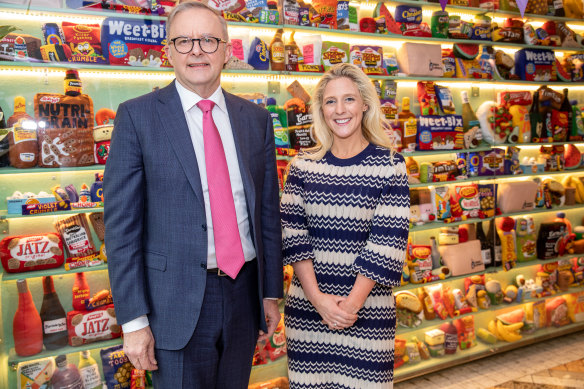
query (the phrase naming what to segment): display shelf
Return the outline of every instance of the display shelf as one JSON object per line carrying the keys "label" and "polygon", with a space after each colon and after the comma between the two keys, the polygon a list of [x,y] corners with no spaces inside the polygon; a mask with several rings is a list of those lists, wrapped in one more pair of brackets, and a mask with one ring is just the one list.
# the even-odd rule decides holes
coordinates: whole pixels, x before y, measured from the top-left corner
{"label": "display shelf", "polygon": [[84,272],[103,271],[109,269],[106,263],[100,265],[88,267],[83,267],[77,268],[67,271],[63,266],[58,268],[43,270],[33,271],[21,273],[3,273],[0,277],[1,281],[9,281],[21,279],[38,278],[36,277],[52,276],[63,275],[75,273]]}
{"label": "display shelf", "polygon": [[316,34],[324,34],[345,39],[353,37],[356,38],[364,38],[377,39],[390,42],[395,41],[401,42],[402,41],[426,43],[431,43],[448,44],[452,43],[473,44],[502,47],[507,47],[520,49],[524,48],[539,49],[546,48],[554,51],[571,52],[577,52],[584,51],[584,47],[578,48],[557,47],[505,42],[499,42],[484,40],[458,39],[450,38],[446,40],[444,38],[422,37],[406,36],[388,33],[389,34],[378,34],[356,31],[325,29],[308,26],[301,26],[284,24],[280,27],[287,29],[291,29],[300,32],[300,31],[313,32]]}
{"label": "display shelf", "polygon": [[168,17],[149,14],[124,13],[120,12],[94,9],[95,10],[49,7],[32,6],[27,0],[27,5],[8,3],[0,3],[0,12],[5,12],[10,11],[21,14],[24,16],[37,15],[35,16],[56,15],[70,16],[74,15],[78,17],[88,18],[103,19],[107,17],[115,16],[143,20],[166,20]]}
{"label": "display shelf", "polygon": [[519,341],[512,343],[505,343],[499,342],[494,345],[487,345],[478,340],[476,346],[468,350],[459,350],[454,354],[438,358],[431,358],[416,364],[407,364],[395,370],[394,377],[394,383],[402,382],[410,379],[441,370],[446,367],[451,367],[472,361],[501,352],[508,351],[534,343],[553,338],[558,337],[584,329],[584,323],[580,322],[557,328],[547,328],[541,329],[532,334],[526,335]]}
{"label": "display shelf", "polygon": [[4,167],[0,168],[0,175],[5,174],[16,174],[55,173],[80,172],[78,171],[103,171],[106,165],[90,165],[92,166],[76,167],[47,168],[39,167],[25,169],[21,169],[12,167]]}
{"label": "display shelf", "polygon": [[[561,145],[572,144],[577,145],[579,144],[584,145],[584,140],[578,140],[576,141],[551,142],[541,143],[510,143],[494,144],[491,146],[495,148],[498,147],[508,147],[512,146],[519,147],[537,147],[553,145]],[[565,86],[569,86],[571,84],[569,84]]]}
{"label": "display shelf", "polygon": [[409,232],[416,232],[428,230],[436,229],[444,227],[452,227],[467,224],[474,224],[478,222],[482,222],[487,221],[493,219],[492,217],[488,217],[484,218],[470,218],[466,220],[459,221],[450,223],[446,223],[442,221],[437,221],[431,222],[421,225],[417,225],[410,227]]}
{"label": "display shelf", "polygon": [[[569,254],[571,255],[566,255],[555,258],[543,260],[541,259],[535,259],[530,261],[520,262],[516,262],[516,266],[511,270],[515,269],[531,267],[537,265],[545,264],[550,263],[557,262],[563,260],[567,260],[572,258],[584,256],[584,254]],[[498,267],[497,270],[502,271],[502,267]]]}
{"label": "display shelf", "polygon": [[418,283],[418,284],[410,282],[411,283],[394,288],[395,292],[417,289],[428,285],[432,285],[440,283],[448,283],[454,281],[463,279],[471,276],[476,275],[484,274],[488,269],[492,269],[494,267],[489,267],[482,271],[476,272],[458,276],[451,276],[444,279],[423,283]]}
{"label": "display shelf", "polygon": [[469,152],[474,152],[487,151],[491,150],[491,146],[487,144],[481,144],[479,147],[471,149],[464,149],[432,150],[425,151],[403,152],[399,153],[406,157],[412,157],[429,156],[436,155],[451,154]]}
{"label": "display shelf", "polygon": [[491,177],[479,176],[481,177],[478,176],[474,177],[470,177],[465,179],[459,180],[439,182],[417,183],[413,184],[409,184],[409,188],[426,187],[432,186],[435,187],[456,184],[474,182],[493,179]]}
{"label": "display shelf", "polygon": [[574,169],[558,171],[554,171],[552,172],[548,171],[532,173],[524,173],[513,175],[499,175],[493,177],[496,179],[506,179],[513,178],[528,177],[537,176],[558,175],[567,174],[580,173],[584,173],[584,167],[579,169]]}
{"label": "display shelf", "polygon": [[69,345],[65,347],[55,350],[45,350],[40,353],[26,357],[22,357],[16,354],[14,348],[10,349],[8,357],[8,364],[14,365],[21,362],[54,356],[65,354],[75,353],[87,350],[99,349],[111,347],[122,343],[122,337],[119,338],[96,342],[74,347]]}
{"label": "display shelf", "polygon": [[529,210],[517,212],[507,213],[503,213],[495,216],[495,218],[506,217],[521,216],[538,213],[545,213],[563,211],[567,211],[575,209],[584,209],[584,204],[578,204],[571,206],[553,207],[549,209],[545,208]]}
{"label": "display shelf", "polygon": [[474,315],[481,315],[490,312],[494,312],[511,307],[524,305],[525,304],[543,299],[552,298],[577,292],[581,290],[581,289],[577,287],[575,288],[571,288],[566,291],[557,292],[557,293],[551,296],[537,297],[525,298],[521,301],[517,301],[507,304],[492,305],[487,309],[479,309],[478,311],[457,315],[443,319],[423,320],[422,324],[416,328],[397,327],[396,332],[397,335],[401,335],[425,329],[439,326],[452,320]]}
{"label": "display shelf", "polygon": [[5,219],[30,218],[46,216],[74,215],[75,214],[82,213],[103,212],[104,208],[102,207],[98,207],[94,208],[73,209],[69,211],[63,211],[43,213],[31,215],[7,214],[7,211],[5,210],[0,211],[0,220]]}

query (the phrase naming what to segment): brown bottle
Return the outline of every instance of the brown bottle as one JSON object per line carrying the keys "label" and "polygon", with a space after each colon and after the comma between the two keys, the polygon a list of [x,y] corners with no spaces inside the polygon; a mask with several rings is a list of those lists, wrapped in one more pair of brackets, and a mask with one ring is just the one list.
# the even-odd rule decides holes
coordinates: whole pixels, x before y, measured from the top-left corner
{"label": "brown bottle", "polygon": [[304,63],[302,54],[294,39],[295,30],[291,34],[289,42],[285,46],[285,69],[288,71],[298,71],[298,65]]}
{"label": "brown bottle", "polygon": [[282,39],[283,33],[284,33],[283,29],[278,29],[275,35],[270,44],[269,50],[270,52],[270,58],[271,70],[277,71],[281,71],[285,70],[285,50],[284,43]]}
{"label": "brown bottle", "polygon": [[82,90],[82,81],[81,81],[77,70],[73,69],[66,70],[66,75],[64,81],[64,87],[65,95],[72,96],[77,96],[81,94]]}
{"label": "brown bottle", "polygon": [[44,295],[40,313],[43,326],[43,342],[47,350],[54,350],[66,346],[68,341],[68,335],[66,321],[66,313],[55,291],[52,276],[44,276],[43,282]]}
{"label": "brown bottle", "polygon": [[11,127],[21,119],[27,119],[34,120],[30,115],[26,113],[26,102],[24,97],[20,96],[16,96],[14,99],[14,112],[12,116],[11,115],[7,122],[8,127]]}

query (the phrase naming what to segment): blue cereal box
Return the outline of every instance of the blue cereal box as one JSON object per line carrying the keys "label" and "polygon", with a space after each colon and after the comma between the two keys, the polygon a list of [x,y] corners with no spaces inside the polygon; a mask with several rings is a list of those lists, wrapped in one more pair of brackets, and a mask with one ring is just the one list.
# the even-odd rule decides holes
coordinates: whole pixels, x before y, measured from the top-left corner
{"label": "blue cereal box", "polygon": [[114,65],[144,67],[171,67],[163,48],[167,44],[166,37],[165,22],[157,20],[148,20],[130,19],[111,17],[104,20],[102,26],[102,48],[104,55],[109,58],[109,64]]}
{"label": "blue cereal box", "polygon": [[552,75],[554,74],[555,55],[553,51],[548,49],[539,49],[525,48],[515,52],[515,74],[523,80],[530,81],[553,81]]}
{"label": "blue cereal box", "polygon": [[399,23],[407,23],[420,24],[422,21],[422,8],[417,6],[400,5],[395,8],[395,21]]}
{"label": "blue cereal box", "polygon": [[435,115],[417,116],[418,124],[418,129],[417,133],[419,150],[442,150],[463,149],[463,123],[462,116],[458,115],[445,115],[441,116]]}

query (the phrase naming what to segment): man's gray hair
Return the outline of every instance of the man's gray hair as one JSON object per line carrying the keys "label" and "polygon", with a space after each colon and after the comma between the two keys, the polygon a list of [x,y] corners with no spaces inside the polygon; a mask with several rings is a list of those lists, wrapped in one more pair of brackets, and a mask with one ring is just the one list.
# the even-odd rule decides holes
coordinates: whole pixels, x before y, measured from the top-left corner
{"label": "man's gray hair", "polygon": [[[202,2],[194,0],[194,1],[183,2],[175,7],[173,9],[169,15],[166,24],[166,30],[167,40],[171,39],[169,35],[172,22],[175,16],[181,12],[192,9],[206,9],[215,14],[222,28],[224,36],[219,38],[222,38],[229,42],[228,28],[225,20],[221,14],[215,9]],[[196,20],[191,22],[196,23]]]}

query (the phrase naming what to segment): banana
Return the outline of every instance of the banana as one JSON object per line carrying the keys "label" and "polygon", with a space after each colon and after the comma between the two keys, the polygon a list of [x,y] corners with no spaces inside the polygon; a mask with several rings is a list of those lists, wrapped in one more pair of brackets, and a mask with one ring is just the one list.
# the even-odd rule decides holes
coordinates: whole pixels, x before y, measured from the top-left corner
{"label": "banana", "polygon": [[524,325],[524,323],[522,322],[517,322],[519,323],[515,323],[508,325],[504,325],[504,326],[507,330],[511,332],[515,332],[521,329]]}
{"label": "banana", "polygon": [[575,187],[571,185],[572,176],[570,175],[566,175],[561,181],[561,182],[564,187]]}
{"label": "banana", "polygon": [[488,324],[488,331],[492,333],[498,340],[504,340],[497,330],[497,326],[495,320],[491,320]]}
{"label": "banana", "polygon": [[571,181],[571,183],[573,183],[581,200],[584,200],[584,185],[580,179],[578,178],[573,178]]}
{"label": "banana", "polygon": [[477,336],[482,340],[487,343],[492,344],[496,344],[497,340],[496,336],[490,331],[484,328],[478,328],[477,332]]}
{"label": "banana", "polygon": [[508,342],[514,342],[518,341],[522,339],[522,335],[518,334],[519,333],[509,331],[503,323],[499,321],[497,321],[497,330],[503,339]]}

